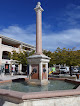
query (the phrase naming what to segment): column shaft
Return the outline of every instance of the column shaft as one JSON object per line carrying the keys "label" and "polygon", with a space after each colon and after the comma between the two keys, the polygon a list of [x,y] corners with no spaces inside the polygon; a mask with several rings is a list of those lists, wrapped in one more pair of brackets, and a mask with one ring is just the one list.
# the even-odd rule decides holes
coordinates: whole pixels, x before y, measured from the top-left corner
{"label": "column shaft", "polygon": [[39,10],[37,10],[36,15],[36,53],[38,54],[42,54],[42,12]]}

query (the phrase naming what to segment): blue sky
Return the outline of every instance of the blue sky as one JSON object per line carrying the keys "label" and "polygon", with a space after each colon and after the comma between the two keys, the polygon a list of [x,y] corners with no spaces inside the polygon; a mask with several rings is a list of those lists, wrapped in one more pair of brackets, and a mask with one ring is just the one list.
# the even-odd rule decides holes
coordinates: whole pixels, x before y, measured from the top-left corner
{"label": "blue sky", "polygon": [[[43,34],[42,32],[43,49],[51,50],[52,51],[56,50],[57,47],[64,48],[71,48],[76,47],[76,49],[80,49],[80,0],[39,0],[44,11],[42,15],[42,28]],[[0,0],[0,34],[22,41],[26,43],[28,43],[35,46],[36,34],[36,14],[34,10],[38,1],[38,0],[4,0]]]}

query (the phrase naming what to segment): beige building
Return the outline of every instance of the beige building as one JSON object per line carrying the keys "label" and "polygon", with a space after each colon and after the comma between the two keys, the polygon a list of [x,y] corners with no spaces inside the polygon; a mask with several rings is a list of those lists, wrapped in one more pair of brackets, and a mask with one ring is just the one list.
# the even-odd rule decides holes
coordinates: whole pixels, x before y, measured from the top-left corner
{"label": "beige building", "polygon": [[16,52],[19,52],[19,50],[23,50],[25,47],[25,51],[26,49],[28,53],[29,52],[36,49],[35,48],[34,46],[33,46],[20,41],[18,41],[14,39],[6,37],[7,36],[0,35],[0,70],[4,69],[5,73],[9,73],[12,69],[12,65],[15,65],[15,71],[17,71],[21,73],[22,72],[26,71],[24,65],[23,67],[21,63],[20,65],[13,60],[10,59],[8,55],[10,51],[11,52],[13,52],[11,51],[16,50]]}

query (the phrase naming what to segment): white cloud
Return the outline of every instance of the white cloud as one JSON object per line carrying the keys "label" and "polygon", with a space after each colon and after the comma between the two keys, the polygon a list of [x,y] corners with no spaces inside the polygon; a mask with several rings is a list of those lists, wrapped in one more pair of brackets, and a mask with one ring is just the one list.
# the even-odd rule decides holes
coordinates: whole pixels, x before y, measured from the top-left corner
{"label": "white cloud", "polygon": [[25,28],[24,29],[18,26],[10,26],[7,28],[0,30],[0,34],[1,34],[8,37],[18,40],[20,40],[20,41],[34,45],[35,45],[35,42],[34,42],[36,38],[34,33],[32,31],[34,27],[35,26],[33,25],[30,26],[34,26],[33,27],[27,26],[29,27]]}
{"label": "white cloud", "polygon": [[[75,48],[80,49],[80,29],[67,29],[69,30],[64,30],[60,32],[56,33],[50,32],[52,33],[47,33],[44,31],[42,32],[45,32],[41,35],[44,35],[42,36],[43,44],[43,49],[51,50],[52,51],[56,50],[57,47],[64,48],[64,47],[69,48],[77,47]],[[7,28],[0,30],[0,34],[1,34],[8,37],[13,38],[17,40],[20,40],[21,41],[35,46],[36,38],[36,34],[34,33],[33,26],[35,25],[31,25],[31,28],[30,26],[25,28],[24,29],[18,26],[10,26]]]}
{"label": "white cloud", "polygon": [[62,48],[66,47],[67,48],[71,48],[76,47],[76,49],[80,49],[80,29],[71,29],[69,30],[65,30],[58,33],[52,33],[48,35],[45,35],[44,33],[43,40],[43,48],[53,51],[58,47]]}

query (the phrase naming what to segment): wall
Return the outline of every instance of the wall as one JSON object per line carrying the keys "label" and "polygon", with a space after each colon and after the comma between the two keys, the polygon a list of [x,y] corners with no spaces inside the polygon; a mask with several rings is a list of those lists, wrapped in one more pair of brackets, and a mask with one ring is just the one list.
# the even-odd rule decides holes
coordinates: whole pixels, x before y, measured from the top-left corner
{"label": "wall", "polygon": [[14,50],[16,50],[16,52],[19,52],[19,48],[14,47],[1,44],[3,45],[1,45],[2,47],[2,51],[6,51],[11,52]]}
{"label": "wall", "polygon": [[38,99],[37,101],[37,99],[26,101],[25,100],[25,105],[23,106],[80,106],[80,96],[70,96],[68,97],[62,97],[50,98],[46,98]]}
{"label": "wall", "polygon": [[47,98],[35,99],[25,100],[21,101],[16,99],[17,98],[10,99],[12,98],[9,99],[8,97],[8,100],[4,100],[5,98],[4,96],[3,99],[0,99],[0,106],[80,106],[80,95],[78,96],[71,96],[61,97]]}
{"label": "wall", "polygon": [[1,96],[0,94],[0,106],[24,106],[24,102],[23,101],[16,98],[12,98],[7,96]]}

